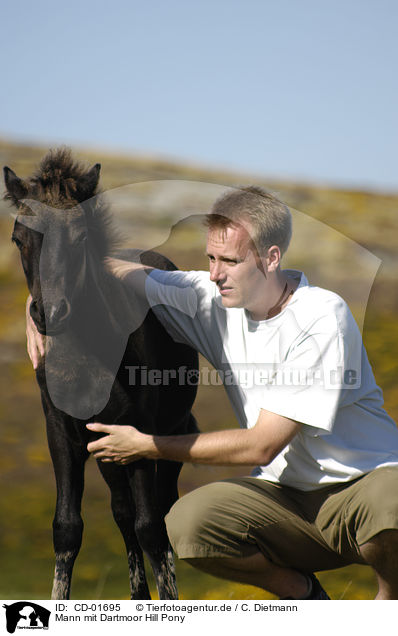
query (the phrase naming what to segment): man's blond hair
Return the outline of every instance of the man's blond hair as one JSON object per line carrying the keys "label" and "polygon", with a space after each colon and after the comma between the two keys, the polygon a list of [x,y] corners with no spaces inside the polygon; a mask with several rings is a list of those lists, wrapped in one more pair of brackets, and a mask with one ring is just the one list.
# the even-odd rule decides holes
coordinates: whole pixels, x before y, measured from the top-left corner
{"label": "man's blond hair", "polygon": [[248,220],[254,232],[251,238],[259,254],[264,255],[269,248],[274,245],[279,247],[282,255],[287,251],[292,233],[292,220],[289,208],[274,196],[259,186],[244,186],[225,193],[218,198],[212,208],[211,213],[206,216],[206,224],[209,229],[222,228],[243,223]]}

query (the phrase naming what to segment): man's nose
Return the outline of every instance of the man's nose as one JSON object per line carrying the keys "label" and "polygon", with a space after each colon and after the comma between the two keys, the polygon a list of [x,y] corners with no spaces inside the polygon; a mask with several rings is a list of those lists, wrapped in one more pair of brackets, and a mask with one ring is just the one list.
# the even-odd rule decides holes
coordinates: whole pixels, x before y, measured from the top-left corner
{"label": "man's nose", "polygon": [[222,279],[224,275],[223,272],[222,264],[220,263],[215,262],[210,264],[210,279],[212,282],[216,282]]}

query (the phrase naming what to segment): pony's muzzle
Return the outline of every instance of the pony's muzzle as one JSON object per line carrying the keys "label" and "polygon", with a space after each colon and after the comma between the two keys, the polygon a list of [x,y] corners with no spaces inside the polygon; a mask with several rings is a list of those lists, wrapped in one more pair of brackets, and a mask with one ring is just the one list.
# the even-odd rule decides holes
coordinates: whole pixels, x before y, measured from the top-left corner
{"label": "pony's muzzle", "polygon": [[39,308],[37,301],[32,301],[30,311],[32,317],[40,333],[41,333],[51,336],[62,332],[68,323],[71,312],[71,308],[69,302],[64,297],[56,303],[45,303],[42,308]]}

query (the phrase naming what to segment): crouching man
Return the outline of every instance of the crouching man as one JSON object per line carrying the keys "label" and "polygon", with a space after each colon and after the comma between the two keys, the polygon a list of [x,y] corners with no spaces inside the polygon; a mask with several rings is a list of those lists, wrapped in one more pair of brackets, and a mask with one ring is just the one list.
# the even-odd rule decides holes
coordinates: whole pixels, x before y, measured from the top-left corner
{"label": "crouching man", "polygon": [[[291,239],[291,214],[284,204],[259,188],[247,187],[224,194],[207,217],[209,273],[152,270],[113,259],[109,264],[126,285],[147,298],[161,322],[176,340],[189,344],[205,356],[229,381],[224,384],[241,428],[180,436],[151,436],[129,427],[88,424],[89,429],[107,434],[87,447],[97,459],[125,464],[143,457],[216,465],[258,466],[249,476],[208,484],[180,498],[165,518],[171,542],[179,558],[204,571],[225,579],[258,586],[282,598],[305,599],[329,599],[313,573],[354,563],[369,564],[375,571],[379,586],[377,599],[398,599],[398,428],[383,408],[382,391],[377,387],[358,329],[345,301],[332,292],[311,286],[302,272],[281,269],[281,259]],[[29,324],[29,349],[36,358],[41,339]],[[242,382],[243,375],[251,374],[252,382]]]}

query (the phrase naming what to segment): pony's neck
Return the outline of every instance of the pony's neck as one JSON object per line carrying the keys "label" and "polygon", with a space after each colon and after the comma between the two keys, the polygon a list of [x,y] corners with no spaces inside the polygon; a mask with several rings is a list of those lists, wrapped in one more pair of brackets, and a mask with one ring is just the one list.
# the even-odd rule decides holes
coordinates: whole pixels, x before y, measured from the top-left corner
{"label": "pony's neck", "polygon": [[122,321],[124,298],[119,283],[90,252],[87,258],[87,266],[84,292],[78,308],[74,315],[74,331],[79,333],[80,338],[94,353],[100,353],[103,348],[107,350],[126,337],[126,326]]}

